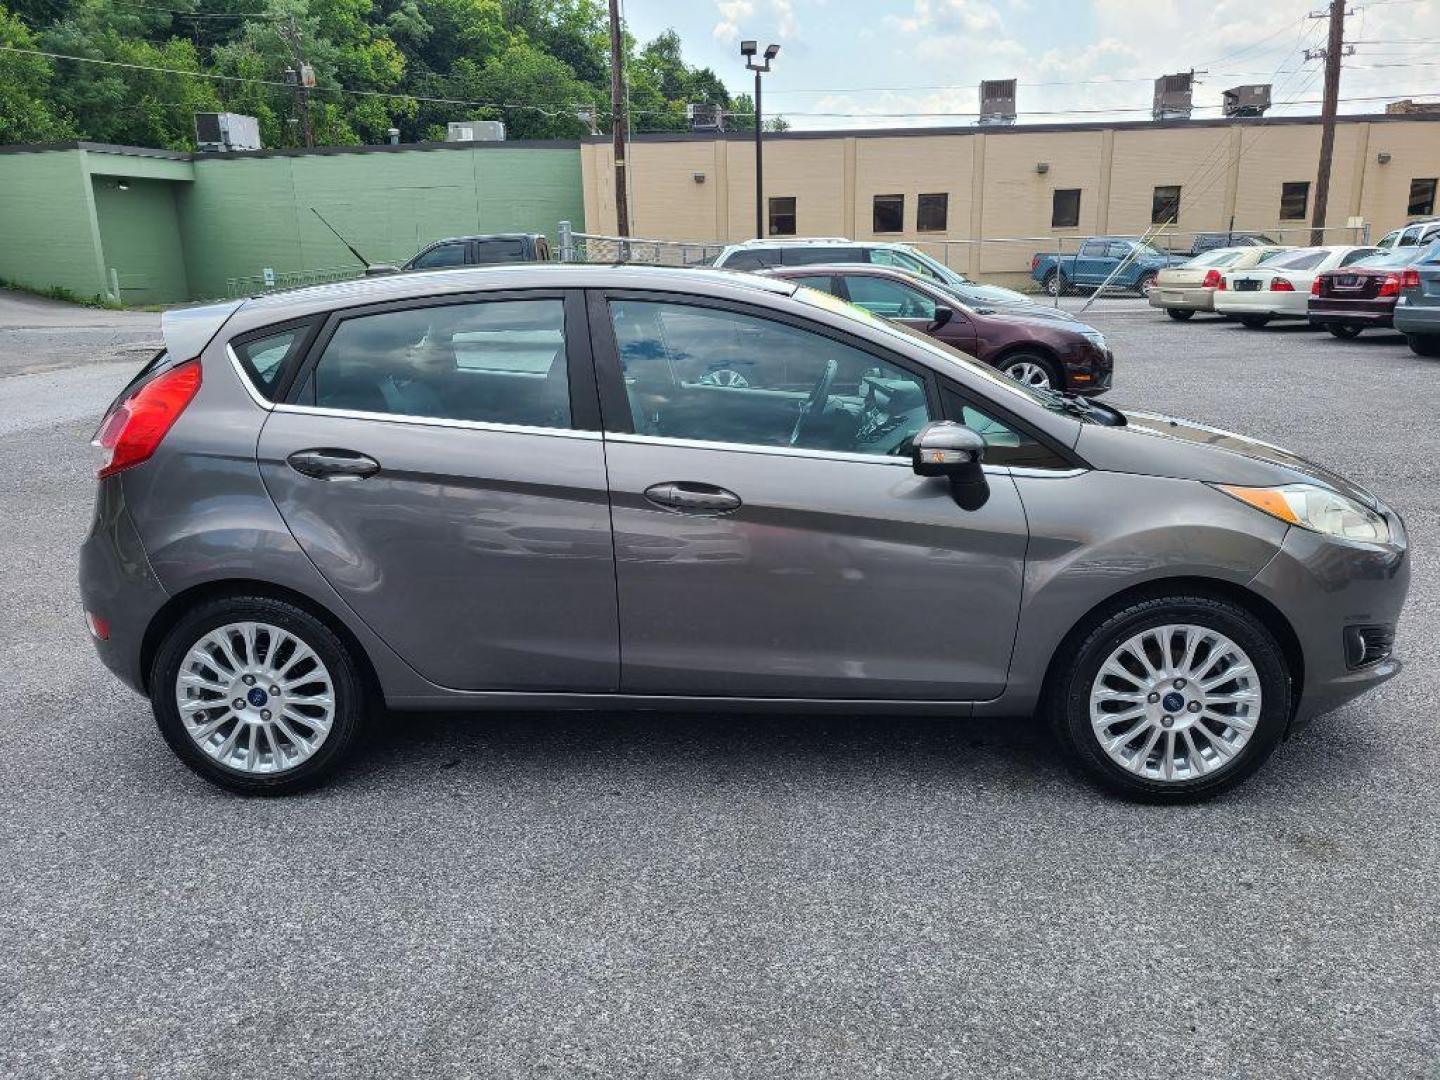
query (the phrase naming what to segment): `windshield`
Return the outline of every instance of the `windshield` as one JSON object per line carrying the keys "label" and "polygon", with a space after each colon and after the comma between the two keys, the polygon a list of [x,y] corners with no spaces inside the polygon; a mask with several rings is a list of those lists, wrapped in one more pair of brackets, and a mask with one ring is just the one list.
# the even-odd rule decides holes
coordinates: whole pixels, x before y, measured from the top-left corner
{"label": "windshield", "polygon": [[908,248],[904,250],[892,249],[897,261],[912,262],[916,265],[912,268],[919,270],[927,276],[948,284],[957,284],[974,285],[967,278],[934,258],[918,250]]}
{"label": "windshield", "polygon": [[962,351],[955,349],[920,331],[875,315],[834,295],[800,285],[794,294],[794,298],[826,311],[850,318],[921,349],[941,361],[962,366],[972,375],[984,380],[998,393],[1013,395],[1053,412],[1073,414],[1062,395],[1051,391],[1041,391],[1022,384],[998,373],[994,369]]}
{"label": "windshield", "polygon": [[1404,267],[1416,262],[1426,261],[1427,252],[1412,246],[1389,250],[1357,260],[1352,266],[1359,267]]}

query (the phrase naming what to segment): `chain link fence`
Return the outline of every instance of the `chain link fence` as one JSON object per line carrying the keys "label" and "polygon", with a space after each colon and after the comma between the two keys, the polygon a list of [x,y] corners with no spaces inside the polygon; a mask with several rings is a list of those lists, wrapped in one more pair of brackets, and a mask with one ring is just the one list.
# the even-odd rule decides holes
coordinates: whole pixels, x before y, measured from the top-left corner
{"label": "chain link fence", "polygon": [[569,221],[561,221],[558,228],[559,244],[556,253],[560,262],[631,263],[674,266],[700,266],[712,264],[728,244],[717,241],[674,241],[629,237],[620,237],[574,231]]}
{"label": "chain link fence", "polygon": [[275,290],[350,280],[362,277],[365,273],[365,268],[355,265],[298,271],[268,271],[256,275],[227,278],[224,299],[232,299]]}

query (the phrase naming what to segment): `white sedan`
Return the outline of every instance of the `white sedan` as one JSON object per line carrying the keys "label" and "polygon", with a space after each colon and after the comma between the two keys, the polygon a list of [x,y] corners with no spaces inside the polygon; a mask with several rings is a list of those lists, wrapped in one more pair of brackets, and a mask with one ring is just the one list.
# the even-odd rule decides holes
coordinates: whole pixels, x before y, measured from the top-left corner
{"label": "white sedan", "polygon": [[1333,245],[1305,248],[1278,256],[1257,266],[1223,273],[1219,287],[1215,289],[1213,303],[1215,312],[1237,319],[1247,327],[1258,328],[1275,318],[1306,319],[1310,289],[1316,277],[1322,272],[1351,264],[1380,251],[1378,247]]}

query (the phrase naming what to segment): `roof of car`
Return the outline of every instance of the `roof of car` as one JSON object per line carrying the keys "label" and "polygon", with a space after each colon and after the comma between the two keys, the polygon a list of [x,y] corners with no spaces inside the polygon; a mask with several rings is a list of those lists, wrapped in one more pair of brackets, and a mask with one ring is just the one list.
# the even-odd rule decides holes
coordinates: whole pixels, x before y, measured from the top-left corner
{"label": "roof of car", "polygon": [[432,242],[427,248],[447,243],[480,240],[498,240],[535,239],[542,238],[545,234],[530,232],[509,232],[505,233],[469,234],[448,237]]}
{"label": "roof of car", "polygon": [[825,246],[836,245],[867,247],[890,247],[903,245],[904,241],[853,240],[842,237],[788,237],[783,239],[769,238],[759,238],[738,242],[728,246],[732,249]]}
{"label": "roof of car", "polygon": [[832,274],[859,275],[890,277],[910,283],[921,283],[934,284],[918,274],[902,268],[872,263],[840,262],[774,267],[768,267],[752,273],[765,277],[788,278],[828,273]]}

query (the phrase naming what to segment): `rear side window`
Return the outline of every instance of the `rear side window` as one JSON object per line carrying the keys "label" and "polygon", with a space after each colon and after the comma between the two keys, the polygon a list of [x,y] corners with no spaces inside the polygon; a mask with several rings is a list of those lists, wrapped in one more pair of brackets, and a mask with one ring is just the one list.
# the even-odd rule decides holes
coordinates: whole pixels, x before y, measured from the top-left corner
{"label": "rear side window", "polygon": [[292,362],[298,358],[312,325],[307,323],[270,331],[262,331],[248,335],[231,343],[231,348],[257,391],[268,400],[275,400],[284,378]]}
{"label": "rear side window", "polygon": [[811,265],[840,262],[862,262],[860,250],[855,248],[836,248],[835,247],[799,247],[783,249],[783,262],[785,266]]}

